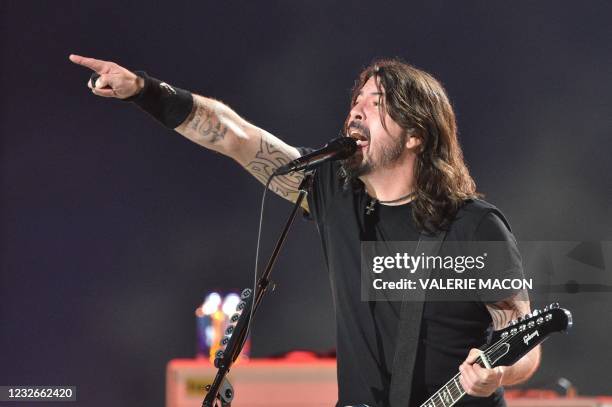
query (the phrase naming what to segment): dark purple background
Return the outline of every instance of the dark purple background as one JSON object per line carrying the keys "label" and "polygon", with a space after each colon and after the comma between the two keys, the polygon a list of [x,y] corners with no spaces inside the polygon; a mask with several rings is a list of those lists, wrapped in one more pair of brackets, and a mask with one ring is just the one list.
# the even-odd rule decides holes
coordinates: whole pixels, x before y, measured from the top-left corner
{"label": "dark purple background", "polygon": [[[164,129],[131,105],[92,96],[85,85],[89,72],[68,62],[70,52],[112,60],[132,69],[142,69],[175,85],[222,100],[251,121],[295,145],[318,146],[336,135],[347,112],[348,92],[359,70],[377,56],[399,56],[435,75],[444,83],[455,106],[465,155],[481,191],[507,214],[519,240],[611,240],[612,166],[611,162],[612,96],[612,3],[605,1],[471,2],[429,1],[422,4],[373,2],[237,1],[122,2],[115,0],[100,2],[1,1],[0,30],[1,51],[0,250],[0,384],[77,384],[80,406],[155,405],[163,404],[165,363],[174,357],[191,357],[195,350],[194,310],[207,290],[240,288],[251,283],[261,186],[232,161],[207,151]],[[263,356],[300,348],[326,351],[333,347],[333,315],[329,287],[314,226],[300,220],[293,230],[274,274],[278,289],[265,300],[253,337],[253,354]],[[612,393],[609,380],[610,295],[578,297],[573,306],[577,323],[572,335],[551,340],[544,349],[544,364],[534,380],[546,383],[565,375],[585,394]],[[289,211],[289,206],[276,196],[270,200],[265,223],[266,249]]]}

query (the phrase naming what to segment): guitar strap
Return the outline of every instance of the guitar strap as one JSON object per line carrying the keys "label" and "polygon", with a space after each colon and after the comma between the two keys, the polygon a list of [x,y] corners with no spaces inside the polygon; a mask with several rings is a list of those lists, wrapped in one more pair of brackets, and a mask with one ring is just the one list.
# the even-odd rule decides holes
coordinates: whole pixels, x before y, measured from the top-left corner
{"label": "guitar strap", "polygon": [[[410,292],[405,290],[400,312],[400,318],[398,327],[395,352],[393,361],[391,381],[389,395],[389,403],[391,407],[409,407],[414,367],[417,353],[425,295],[425,291]],[[447,234],[444,230],[435,235],[429,235],[423,232],[420,235],[416,250],[420,250],[426,256],[436,256]],[[422,278],[429,278],[429,271],[425,268],[422,272]],[[430,242],[424,246],[420,247],[422,242]],[[415,298],[416,295],[423,298]],[[408,299],[408,295],[413,297]]]}

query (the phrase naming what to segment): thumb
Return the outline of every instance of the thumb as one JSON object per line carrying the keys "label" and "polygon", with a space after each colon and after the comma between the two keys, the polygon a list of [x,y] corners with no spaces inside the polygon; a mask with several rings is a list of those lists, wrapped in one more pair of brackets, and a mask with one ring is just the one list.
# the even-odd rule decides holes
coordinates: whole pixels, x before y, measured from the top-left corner
{"label": "thumb", "polygon": [[100,74],[94,72],[91,75],[88,82],[88,86],[90,89],[94,89],[96,86],[97,81],[100,77]]}
{"label": "thumb", "polygon": [[92,81],[95,83],[95,87],[96,89],[100,89],[108,87],[112,87],[111,80],[111,79],[108,74],[103,74],[98,77],[96,81],[93,77],[95,75],[92,75]]}

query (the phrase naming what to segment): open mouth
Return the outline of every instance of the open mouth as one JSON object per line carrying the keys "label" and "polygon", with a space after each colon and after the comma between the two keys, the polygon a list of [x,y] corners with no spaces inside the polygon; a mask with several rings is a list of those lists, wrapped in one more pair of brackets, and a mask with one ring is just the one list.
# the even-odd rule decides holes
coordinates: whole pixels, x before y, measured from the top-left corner
{"label": "open mouth", "polygon": [[364,135],[358,131],[353,129],[349,131],[349,137],[353,138],[356,142],[359,147],[363,149],[369,145],[369,139]]}

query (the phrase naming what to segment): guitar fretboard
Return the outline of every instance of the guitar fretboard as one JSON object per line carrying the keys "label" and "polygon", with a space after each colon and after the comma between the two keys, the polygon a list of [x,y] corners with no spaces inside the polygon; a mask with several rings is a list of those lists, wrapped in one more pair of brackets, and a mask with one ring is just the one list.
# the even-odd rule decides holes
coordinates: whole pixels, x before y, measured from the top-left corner
{"label": "guitar fretboard", "polygon": [[451,407],[457,402],[466,394],[461,385],[459,380],[460,374],[458,373],[419,407]]}

